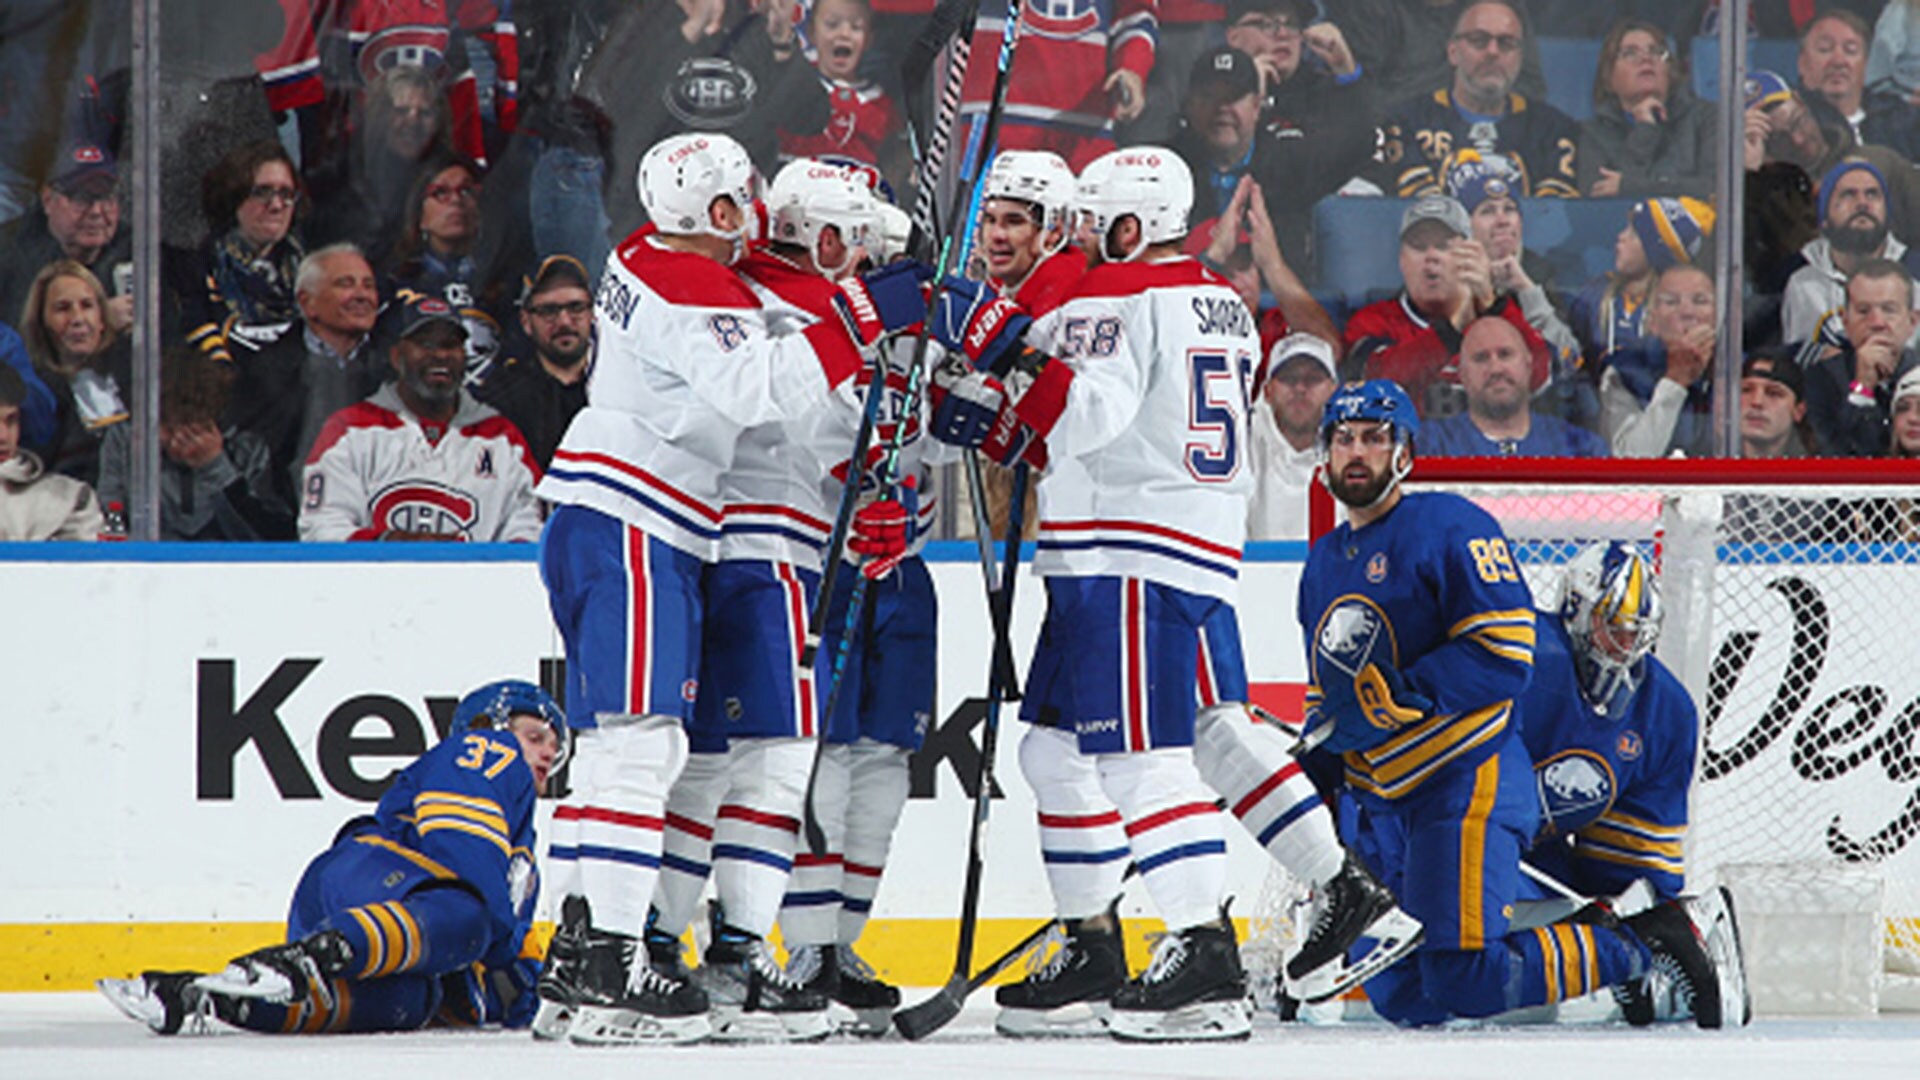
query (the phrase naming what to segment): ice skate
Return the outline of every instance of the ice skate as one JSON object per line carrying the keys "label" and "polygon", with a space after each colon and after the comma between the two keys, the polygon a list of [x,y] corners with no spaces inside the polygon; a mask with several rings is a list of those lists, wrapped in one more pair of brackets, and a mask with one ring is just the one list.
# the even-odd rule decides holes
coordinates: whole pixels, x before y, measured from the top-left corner
{"label": "ice skate", "polygon": [[714,1038],[737,1041],[810,1041],[824,1038],[833,1031],[828,996],[794,979],[776,962],[771,949],[762,938],[719,922],[716,911],[713,935],[702,965],[693,976],[712,999]]}
{"label": "ice skate", "polygon": [[1112,920],[1110,929],[1093,929],[1076,919],[1059,937],[1051,956],[1043,950],[1035,955],[1043,957],[1021,982],[1001,987],[995,994],[1000,1010],[994,1026],[1001,1034],[1018,1037],[1068,1037],[1102,1035],[1108,1031],[1113,995],[1125,984],[1128,970],[1118,916],[1110,909],[1107,917]]}
{"label": "ice skate", "polygon": [[638,941],[630,936],[590,928],[587,933],[576,1015],[570,1029],[570,1040],[577,1044],[596,1045],[647,1043],[680,1044],[702,1040],[712,1033],[708,997],[696,984],[657,971],[647,962],[635,963]]}
{"label": "ice skate", "polygon": [[553,1040],[567,1037],[579,1005],[584,974],[587,935],[590,924],[590,911],[586,897],[568,896],[562,901],[560,922],[549,944],[548,952],[535,990],[541,1002],[529,1029],[537,1040]]}
{"label": "ice skate", "polygon": [[855,1035],[880,1036],[890,1031],[892,1014],[900,1005],[900,992],[897,988],[879,979],[871,967],[848,945],[800,946],[790,955],[786,970],[790,977],[828,998],[841,1028]]}
{"label": "ice skate", "polygon": [[1701,1029],[1745,1025],[1751,1018],[1751,1006],[1731,896],[1723,886],[1703,895],[1672,900],[1625,920],[1625,925],[1636,933],[1653,954],[1652,968],[1643,979],[1627,985],[1615,993],[1627,1021],[1638,1027],[1660,1020],[1678,1020],[1691,1015]]}
{"label": "ice skate", "polygon": [[[1338,873],[1314,891],[1305,909],[1308,925],[1302,945],[1285,964],[1282,991],[1287,997],[1310,1004],[1326,1001],[1371,978],[1417,948],[1424,934],[1420,923],[1398,907],[1392,894],[1350,853]],[[1350,956],[1358,944],[1360,955]]]}
{"label": "ice skate", "polygon": [[1235,935],[1223,912],[1221,925],[1201,925],[1161,936],[1147,970],[1114,994],[1111,1032],[1115,1038],[1130,1041],[1167,1041],[1244,1039],[1250,1036],[1252,1009]]}
{"label": "ice skate", "polygon": [[279,1004],[304,1000],[310,993],[317,1004],[328,1011],[333,1008],[332,978],[345,974],[354,962],[353,948],[342,934],[332,930],[319,932],[300,940],[257,950],[230,962],[223,971],[199,977],[195,984],[208,991],[234,998],[260,999]]}
{"label": "ice skate", "polygon": [[95,985],[117,1009],[130,1018],[144,1024],[157,1034],[171,1036],[185,1029],[194,1034],[205,1033],[214,1014],[212,995],[195,984],[201,973],[148,971],[133,979],[100,978]]}

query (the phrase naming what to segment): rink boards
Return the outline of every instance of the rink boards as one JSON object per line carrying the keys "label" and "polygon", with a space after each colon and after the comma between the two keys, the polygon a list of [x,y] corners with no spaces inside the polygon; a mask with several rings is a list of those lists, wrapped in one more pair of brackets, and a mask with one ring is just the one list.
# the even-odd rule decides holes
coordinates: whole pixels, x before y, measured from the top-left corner
{"label": "rink boards", "polygon": [[[0,573],[15,629],[4,649],[13,749],[0,854],[0,991],[78,989],[95,977],[150,967],[205,966],[277,936],[296,875],[348,817],[368,811],[382,781],[434,741],[463,690],[502,676],[536,678],[562,655],[529,546],[214,546],[122,545],[0,546]],[[960,778],[977,754],[979,707],[965,701],[984,696],[990,638],[977,555],[972,545],[946,544],[932,552],[942,617],[937,715],[864,947],[873,963],[901,982],[936,984],[950,967],[970,801]],[[1020,730],[1010,706],[998,757],[1001,791],[989,835],[982,949],[990,955],[1034,926],[1050,910],[1033,827],[1033,808],[1014,756]],[[1251,668],[1269,702],[1297,701],[1301,650],[1291,617],[1302,545],[1273,545],[1246,568],[1246,632]],[[1234,890],[1250,905],[1264,880],[1265,861],[1241,833],[1233,836]],[[1042,611],[1037,580],[1022,579],[1015,623],[1022,668]]]}

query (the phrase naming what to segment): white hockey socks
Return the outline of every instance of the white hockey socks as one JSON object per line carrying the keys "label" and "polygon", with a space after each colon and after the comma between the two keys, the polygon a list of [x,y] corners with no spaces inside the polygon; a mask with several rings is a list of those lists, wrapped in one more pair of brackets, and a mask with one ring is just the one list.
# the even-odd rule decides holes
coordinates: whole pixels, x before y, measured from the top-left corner
{"label": "white hockey socks", "polygon": [[1201,710],[1197,723],[1194,761],[1204,782],[1227,801],[1231,813],[1286,871],[1310,885],[1323,883],[1339,871],[1345,857],[1331,815],[1290,749],[1287,734],[1255,719],[1240,703],[1226,703]]}
{"label": "white hockey socks", "polygon": [[699,903],[710,873],[711,848],[715,816],[727,782],[728,753],[692,753],[666,802],[661,874],[653,904],[659,913],[656,928],[678,937],[698,915]]}
{"label": "white hockey socks", "polygon": [[727,790],[718,811],[713,836],[712,865],[716,892],[729,925],[763,938],[773,927],[785,893],[801,823],[804,797],[815,750],[814,739],[734,738],[729,753]]}
{"label": "white hockey socks", "polygon": [[662,852],[662,826],[666,796],[687,759],[687,739],[677,718],[651,715],[601,718],[599,728],[578,731],[573,793],[554,814],[559,828],[549,854],[562,895],[577,894],[588,898],[596,928],[640,936],[655,889]]}
{"label": "white hockey socks", "polygon": [[842,901],[842,874],[850,779],[850,746],[828,745],[821,747],[811,786],[809,811],[825,842],[824,850],[815,852],[803,837],[796,854],[779,915],[782,937],[789,951],[801,946],[834,944]]}
{"label": "white hockey socks", "polygon": [[1054,728],[1031,724],[1019,748],[1020,766],[1036,800],[1043,861],[1058,916],[1064,919],[1084,919],[1103,914],[1120,892],[1130,851],[1120,812],[1104,790],[1094,760],[1081,754],[1074,734]]}
{"label": "white hockey socks", "polygon": [[1103,755],[1096,759],[1102,787],[1122,813],[1134,860],[1168,929],[1181,930],[1218,920],[1224,897],[1227,871],[1223,821],[1214,803],[1214,793],[1201,781],[1188,748],[1172,748],[1132,753]]}
{"label": "white hockey socks", "polygon": [[858,940],[870,916],[892,841],[910,792],[909,751],[903,747],[862,739],[849,747],[850,787],[845,815],[844,873],[841,882],[842,903],[837,926],[838,943],[851,945]]}

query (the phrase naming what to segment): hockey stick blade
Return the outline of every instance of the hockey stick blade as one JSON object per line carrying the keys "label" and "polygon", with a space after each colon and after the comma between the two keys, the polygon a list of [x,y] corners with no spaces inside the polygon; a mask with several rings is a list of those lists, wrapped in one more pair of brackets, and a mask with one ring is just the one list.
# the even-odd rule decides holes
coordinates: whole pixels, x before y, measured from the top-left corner
{"label": "hockey stick blade", "polygon": [[1055,919],[1041,924],[986,967],[967,978],[956,972],[942,988],[926,1000],[895,1012],[893,1019],[896,1028],[908,1041],[916,1041],[940,1029],[957,1017],[968,997],[1035,948],[1055,925]]}

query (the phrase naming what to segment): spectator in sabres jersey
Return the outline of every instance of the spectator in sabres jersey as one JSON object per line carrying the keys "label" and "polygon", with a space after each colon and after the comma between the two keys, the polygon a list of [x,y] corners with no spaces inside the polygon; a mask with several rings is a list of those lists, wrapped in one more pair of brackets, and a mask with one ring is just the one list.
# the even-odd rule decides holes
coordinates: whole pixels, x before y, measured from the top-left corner
{"label": "spectator in sabres jersey", "polygon": [[1577,153],[1579,189],[1590,197],[1684,195],[1704,198],[1712,194],[1716,169],[1713,153],[1716,125],[1714,106],[1693,95],[1684,57],[1667,33],[1651,22],[1631,17],[1617,22],[1604,39],[1594,77],[1592,116],[1581,123]]}
{"label": "spectator in sabres jersey", "polygon": [[334,413],[321,430],[306,461],[299,526],[301,540],[533,541],[540,535],[541,511],[532,489],[542,474],[522,436],[504,416],[475,400],[462,386],[466,328],[451,306],[435,297],[415,297],[404,304],[400,335],[389,356],[396,378],[365,400]]}
{"label": "spectator in sabres jersey", "polygon": [[1571,119],[1550,104],[1515,93],[1526,37],[1521,15],[1505,0],[1479,0],[1463,10],[1447,43],[1447,58],[1453,72],[1450,85],[1411,97],[1389,108],[1382,126],[1381,165],[1374,171],[1374,181],[1386,194],[1410,197],[1442,189],[1446,161],[1458,149],[1472,147],[1485,156],[1501,154],[1516,163],[1521,195],[1570,197],[1578,195],[1576,165],[1577,127]]}
{"label": "spectator in sabres jersey", "polygon": [[564,713],[547,691],[521,680],[502,680],[475,689],[456,704],[443,741],[393,776],[375,809],[343,825],[331,846],[310,862],[296,887],[287,921],[287,941],[239,956],[217,973],[148,971],[129,979],[101,978],[97,987],[122,1013],[163,1035],[208,1033],[212,1020],[261,1033],[377,1032],[495,1024],[525,1028],[535,1012],[534,984],[543,949],[531,926],[539,891],[534,825],[536,797],[567,757],[570,742]]}
{"label": "spectator in sabres jersey", "polygon": [[1422,443],[1426,453],[1437,456],[1525,456],[1608,457],[1606,442],[1593,432],[1570,424],[1559,417],[1534,413],[1527,384],[1530,359],[1523,336],[1509,321],[1495,316],[1482,316],[1469,326],[1462,339],[1458,363],[1460,383],[1466,400],[1466,411],[1430,423]]}

